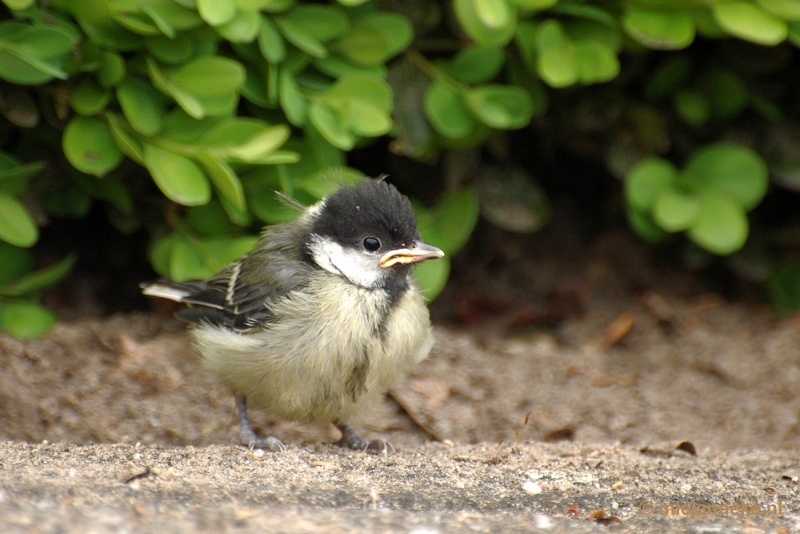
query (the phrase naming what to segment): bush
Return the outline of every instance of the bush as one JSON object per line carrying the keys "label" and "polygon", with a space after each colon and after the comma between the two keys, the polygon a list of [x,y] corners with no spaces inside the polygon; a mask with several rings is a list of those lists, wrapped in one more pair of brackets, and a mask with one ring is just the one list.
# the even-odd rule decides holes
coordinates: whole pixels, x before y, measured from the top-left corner
{"label": "bush", "polygon": [[[650,239],[683,230],[696,244],[715,254],[729,254],[741,248],[749,233],[747,212],[760,203],[767,186],[767,165],[753,148],[728,142],[706,146],[750,109],[769,120],[781,114],[781,107],[754,89],[749,75],[720,62],[701,63],[696,55],[681,52],[702,37],[703,41],[735,38],[765,46],[800,43],[800,4],[783,0],[712,2],[708,7],[689,0],[666,3],[638,0],[621,4],[610,0],[342,0],[319,3],[290,0],[3,0],[6,13],[0,14],[0,109],[7,121],[0,127],[0,326],[21,338],[43,332],[54,317],[36,304],[36,294],[64,276],[72,263],[72,257],[41,271],[31,271],[33,263],[27,249],[37,243],[38,227],[47,217],[85,217],[94,202],[107,206],[110,221],[124,233],[145,226],[152,235],[151,262],[157,273],[177,280],[207,276],[253,245],[256,227],[283,222],[294,216],[277,198],[278,191],[310,205],[339,184],[360,179],[360,173],[346,165],[346,152],[388,134],[394,153],[426,160],[443,150],[468,150],[507,131],[528,127],[533,117],[547,113],[548,99],[571,90],[582,103],[598,98],[590,86],[610,82],[623,94],[624,117],[601,146],[611,175],[626,176],[626,196],[633,228]],[[492,195],[491,188],[462,181],[447,189],[436,205],[417,204],[422,235],[452,255],[465,243],[477,219],[480,200]],[[530,223],[507,223],[509,229],[534,232],[547,220],[547,200],[528,175],[509,164],[497,180],[529,213]],[[449,270],[448,260],[423,264],[417,273],[430,299],[444,286]],[[623,79],[625,58],[652,58],[641,74],[643,96],[630,91],[630,79]],[[164,197],[154,218],[146,207],[153,205],[149,188],[141,186],[147,174]],[[689,138],[683,153],[669,153],[673,136]],[[665,157],[687,159],[682,173]],[[483,201],[487,219],[504,226]]]}

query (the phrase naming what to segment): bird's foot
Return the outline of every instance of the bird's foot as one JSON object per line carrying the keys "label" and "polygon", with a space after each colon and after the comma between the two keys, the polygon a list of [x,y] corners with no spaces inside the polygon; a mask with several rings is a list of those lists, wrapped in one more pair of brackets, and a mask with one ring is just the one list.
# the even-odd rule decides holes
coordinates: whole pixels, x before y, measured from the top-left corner
{"label": "bird's foot", "polygon": [[246,446],[251,450],[258,448],[275,452],[284,452],[287,448],[281,441],[274,437],[258,438],[252,429],[248,427],[249,428],[242,428],[240,435],[240,440],[241,444]]}
{"label": "bird's foot", "polygon": [[390,449],[395,453],[395,449],[389,441],[384,438],[380,438],[371,440],[364,438],[359,434],[348,424],[336,424],[342,433],[342,438],[334,444],[338,446],[387,456]]}
{"label": "bird's foot", "polygon": [[262,439],[258,438],[252,429],[247,414],[246,397],[239,394],[236,398],[236,404],[240,417],[241,430],[240,431],[240,443],[246,446],[251,450],[256,448],[263,449],[275,452],[284,452],[287,448],[281,441],[273,437],[269,437]]}

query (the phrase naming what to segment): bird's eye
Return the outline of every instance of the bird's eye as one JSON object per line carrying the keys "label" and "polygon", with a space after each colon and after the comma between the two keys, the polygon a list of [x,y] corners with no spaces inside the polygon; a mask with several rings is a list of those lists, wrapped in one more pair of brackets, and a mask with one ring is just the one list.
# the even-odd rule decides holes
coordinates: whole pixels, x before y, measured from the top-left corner
{"label": "bird's eye", "polygon": [[363,241],[363,246],[367,251],[374,252],[378,250],[381,246],[380,240],[374,237],[366,237]]}

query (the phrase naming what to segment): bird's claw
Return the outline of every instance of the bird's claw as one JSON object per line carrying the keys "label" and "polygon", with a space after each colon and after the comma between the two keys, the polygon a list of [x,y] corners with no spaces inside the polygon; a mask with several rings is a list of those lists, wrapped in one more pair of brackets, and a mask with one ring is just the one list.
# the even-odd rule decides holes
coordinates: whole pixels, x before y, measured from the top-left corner
{"label": "bird's claw", "polygon": [[285,452],[286,447],[281,441],[276,438],[271,436],[263,439],[258,438],[253,431],[249,429],[245,430],[243,429],[241,433],[240,440],[242,444],[247,446],[251,451],[257,448],[274,452]]}
{"label": "bird's claw", "polygon": [[336,442],[337,446],[349,448],[355,450],[359,450],[366,453],[371,452],[387,456],[390,449],[395,453],[395,449],[391,443],[384,438],[380,438],[372,440],[365,439],[359,434],[348,424],[337,425],[342,432],[342,438]]}

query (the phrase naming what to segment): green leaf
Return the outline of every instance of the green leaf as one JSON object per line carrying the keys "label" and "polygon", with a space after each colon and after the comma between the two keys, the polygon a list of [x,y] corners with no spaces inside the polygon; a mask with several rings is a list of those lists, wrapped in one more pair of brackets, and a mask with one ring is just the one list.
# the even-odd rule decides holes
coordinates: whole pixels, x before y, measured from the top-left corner
{"label": "green leaf", "polygon": [[328,51],[326,47],[309,31],[305,28],[294,23],[289,19],[285,17],[279,17],[274,20],[286,40],[304,52],[314,57],[321,58],[327,57]]}
{"label": "green leaf", "polygon": [[128,76],[116,89],[118,101],[126,118],[134,130],[146,136],[153,136],[161,130],[165,111],[161,95],[154,89],[152,85],[135,76]]}
{"label": "green leaf", "polygon": [[0,151],[0,192],[4,192],[13,195],[19,195],[24,189],[26,183],[29,178],[39,173],[46,166],[41,162],[36,162],[25,164],[21,164],[13,157]]}
{"label": "green leaf", "polygon": [[13,336],[19,339],[29,339],[42,335],[54,326],[57,321],[56,317],[47,309],[34,303],[24,302],[2,302],[0,305],[0,329],[6,330]]}
{"label": "green leaf", "polygon": [[91,80],[83,80],[70,93],[69,100],[71,107],[78,113],[84,115],[93,115],[98,113],[103,110],[110,100],[110,94],[101,88]]}
{"label": "green leaf", "polygon": [[733,199],[723,195],[706,194],[702,197],[700,214],[696,222],[687,232],[691,240],[701,247],[713,253],[720,255],[726,255],[741,249],[746,241],[749,231],[749,223],[745,212],[741,205]]}
{"label": "green leaf", "polygon": [[766,11],[786,21],[800,21],[800,4],[795,0],[756,0],[757,3]]}
{"label": "green leaf", "polygon": [[0,193],[0,239],[12,245],[20,247],[31,247],[38,239],[38,229],[32,217],[24,205],[15,198],[4,193]]}
{"label": "green leaf", "polygon": [[413,37],[413,29],[409,21],[402,15],[386,12],[374,12],[358,18],[353,26],[337,43],[337,49],[349,59],[360,66],[374,67],[382,65],[409,45]]}
{"label": "green leaf", "polygon": [[683,180],[688,184],[696,184],[704,189],[712,189],[727,193],[748,212],[760,203],[766,193],[768,185],[768,169],[762,158],[750,148],[732,143],[720,142],[705,147],[692,156],[684,171]]}
{"label": "green leaf", "polygon": [[337,50],[354,63],[363,66],[371,67],[383,64],[390,56],[390,50],[387,42],[381,32],[369,27],[353,27],[337,44]]}
{"label": "green leaf", "polygon": [[455,254],[466,244],[477,222],[479,213],[479,203],[475,192],[469,188],[464,188],[448,194],[442,202],[433,209],[424,210],[419,215],[419,230],[425,241],[439,247],[448,255]]}
{"label": "green leaf", "polygon": [[246,73],[241,64],[229,59],[217,56],[203,56],[181,67],[165,69],[161,71],[155,61],[147,57],[147,68],[154,86],[164,93],[172,96],[185,112],[194,118],[201,119],[207,116],[224,115],[232,112],[238,100],[238,92],[244,84]]}
{"label": "green leaf", "polygon": [[516,129],[524,127],[529,123],[533,113],[533,103],[529,94],[521,87],[510,85],[486,85],[465,91],[465,100],[471,112],[482,122],[488,126],[499,129]]}
{"label": "green leaf", "polygon": [[[143,36],[154,36],[164,32],[162,30],[154,20],[143,13],[129,13],[125,14],[118,14],[113,16],[113,20],[118,24],[136,34]],[[174,31],[170,27],[167,31],[167,35],[174,35]]]}
{"label": "green leaf", "polygon": [[364,178],[364,174],[358,170],[345,166],[337,166],[323,168],[306,176],[297,186],[315,198],[320,199],[338,190],[343,184],[354,185]]}
{"label": "green leaf", "polygon": [[333,78],[338,78],[356,75],[368,75],[376,78],[385,79],[389,70],[383,65],[371,66],[356,65],[340,55],[334,55],[320,59],[315,59],[313,63],[317,70]]}
{"label": "green leaf", "polygon": [[725,120],[729,120],[741,114],[747,106],[750,100],[750,94],[745,83],[733,70],[720,67],[710,69],[703,74],[698,82],[698,84],[708,96],[711,111],[714,116]]}
{"label": "green leaf", "polygon": [[592,40],[579,40],[573,42],[573,47],[575,60],[580,82],[584,84],[589,84],[606,82],[612,80],[619,74],[620,66],[617,55],[611,48],[600,42]]}
{"label": "green leaf", "polygon": [[163,35],[152,36],[145,39],[145,46],[152,56],[162,62],[173,65],[177,65],[188,61],[195,53],[195,42],[186,34],[181,34],[173,38],[169,38]]}
{"label": "green leaf", "polygon": [[259,14],[254,11],[250,11],[238,10],[233,19],[224,24],[217,26],[216,31],[228,41],[234,43],[249,43],[256,39],[260,32],[261,27]]}
{"label": "green leaf", "polygon": [[11,283],[0,286],[0,295],[7,297],[21,297],[26,296],[40,292],[60,282],[71,270],[75,262],[75,257],[70,255],[59,262],[31,273],[26,274]]}
{"label": "green leaf", "polygon": [[48,214],[58,218],[66,219],[70,218],[77,219],[85,218],[91,208],[92,198],[73,183],[64,188],[41,196],[42,204]]}
{"label": "green leaf", "polygon": [[[587,4],[569,3],[558,3],[553,0],[522,0],[527,1],[552,4],[551,12],[571,17],[585,19],[585,21],[597,22],[609,28],[617,29],[617,19],[606,9]],[[550,5],[545,6],[550,8]]]}
{"label": "green leaf", "polygon": [[449,277],[450,271],[450,259],[447,257],[437,259],[423,262],[417,265],[414,270],[414,277],[423,295],[427,301],[431,301],[437,297],[444,288]]}
{"label": "green leaf", "polygon": [[178,233],[172,233],[157,240],[154,244],[150,251],[150,261],[153,268],[161,277],[170,277],[169,266],[171,260],[172,252],[175,243],[179,238]]}
{"label": "green leaf", "polygon": [[260,29],[258,39],[259,48],[263,57],[270,63],[275,64],[281,63],[286,58],[286,49],[284,41],[277,29],[270,19],[266,16],[262,14]]}
{"label": "green leaf", "polygon": [[710,108],[709,103],[705,96],[698,91],[690,89],[683,89],[676,93],[674,100],[674,105],[679,116],[688,123],[694,126],[700,126],[706,123],[710,116]]}
{"label": "green leaf", "polygon": [[200,154],[196,157],[214,184],[220,192],[231,204],[236,209],[241,211],[246,209],[246,203],[243,190],[242,185],[235,171],[225,162],[210,156],[204,154]]}
{"label": "green leaf", "polygon": [[773,46],[785,40],[788,35],[788,27],[786,23],[773,15],[764,11],[754,4],[743,1],[730,2],[713,4],[712,9],[715,19],[720,26],[732,35],[755,43],[767,46]]}
{"label": "green leaf", "polygon": [[[505,46],[513,37],[516,29],[517,19],[517,9],[509,8],[506,14],[493,18],[496,25],[490,26],[485,23],[486,17],[492,18],[486,9],[478,9],[477,4],[485,0],[454,0],[453,5],[458,21],[467,34],[480,44],[484,46]],[[492,0],[496,3],[504,0]]]}
{"label": "green leaf", "polygon": [[641,237],[652,243],[657,243],[663,240],[667,236],[666,232],[654,223],[648,214],[636,210],[629,207],[626,211],[630,224],[634,231]]}
{"label": "green leaf", "polygon": [[783,261],[777,270],[769,279],[766,284],[769,292],[771,301],[778,311],[785,314],[795,313],[800,307],[800,265],[794,260],[786,260]]}
{"label": "green leaf", "polygon": [[650,48],[665,50],[673,50],[685,48],[693,42],[695,34],[695,23],[690,13],[682,11],[661,11],[636,8],[630,8],[624,14],[621,21],[623,28],[637,41]]}
{"label": "green leaf", "polygon": [[99,118],[91,117],[76,116],[70,122],[65,129],[62,139],[62,145],[65,156],[72,165],[80,171],[100,177],[117,167],[122,158],[122,154],[115,143],[107,124]]}
{"label": "green leaf", "polygon": [[144,162],[155,182],[161,190],[168,198],[177,203],[189,206],[202,205],[209,201],[211,193],[210,185],[206,176],[194,161],[186,157],[171,151],[149,144],[144,145]]}
{"label": "green leaf", "polygon": [[302,95],[299,89],[292,73],[285,70],[281,70],[280,74],[278,90],[280,104],[289,122],[294,126],[301,127],[305,125],[307,117],[307,109],[308,105],[306,100]]}
{"label": "green leaf", "polygon": [[674,94],[686,83],[692,73],[693,63],[689,56],[683,53],[681,54],[673,54],[666,58],[662,64],[652,70],[651,78],[646,82],[645,91],[645,95],[648,100],[658,101]]}
{"label": "green leaf", "polygon": [[12,83],[24,85],[38,85],[50,80],[54,77],[66,79],[67,75],[61,70],[46,62],[41,61],[34,57],[21,58],[7,51],[0,50],[0,78]]}
{"label": "green leaf", "polygon": [[24,248],[14,246],[0,240],[0,293],[2,293],[2,287],[6,284],[15,280],[22,276],[33,268],[33,259],[30,251]]}
{"label": "green leaf", "polygon": [[463,49],[449,62],[444,64],[444,68],[449,75],[464,83],[471,84],[485,83],[495,78],[499,73],[505,62],[505,55],[503,49],[498,47],[488,47],[475,45]]}
{"label": "green leaf", "polygon": [[663,159],[655,157],[648,157],[641,161],[629,172],[625,185],[625,194],[628,204],[636,211],[645,213],[650,212],[657,198],[667,188],[671,188],[677,181],[678,171],[671,163]]}
{"label": "green leaf", "polygon": [[53,78],[67,79],[67,74],[60,68],[62,58],[71,50],[75,40],[73,34],[61,27],[39,25],[35,26],[7,21],[0,24],[0,77],[13,83],[26,84],[38,84]]}
{"label": "green leaf", "polygon": [[10,9],[15,10],[21,10],[26,9],[32,5],[35,0],[3,0],[3,3],[7,5]]}
{"label": "green leaf", "polygon": [[659,194],[653,207],[652,217],[655,223],[668,232],[674,232],[683,231],[693,226],[696,222],[700,214],[701,202],[695,195],[684,193],[672,187],[667,187]]}
{"label": "green leaf", "polygon": [[574,51],[572,44],[560,23],[554,19],[548,19],[541,23],[537,29],[536,36],[536,43],[538,51],[538,60],[536,64],[536,70],[540,77],[549,85],[556,88],[565,87],[575,84],[580,79]]}
{"label": "green leaf", "polygon": [[202,97],[213,97],[233,93],[239,90],[245,82],[245,71],[240,63],[231,59],[219,56],[202,56],[180,67],[163,69],[169,80],[178,87],[194,95]]}
{"label": "green leaf", "polygon": [[8,21],[0,23],[1,35],[3,35],[4,48],[21,57],[34,57],[43,60],[58,58],[70,52],[76,40],[75,34],[67,29],[54,25],[29,25]]}
{"label": "green leaf", "polygon": [[103,87],[109,88],[115,85],[124,79],[126,70],[124,61],[121,55],[114,52],[107,51],[103,51],[100,56],[100,66],[96,72],[98,80]]}
{"label": "green leaf", "polygon": [[313,125],[323,136],[326,140],[334,146],[343,150],[349,151],[354,147],[356,139],[355,135],[349,131],[346,117],[343,117],[341,113],[333,109],[324,103],[315,100],[311,103],[308,111],[310,120]]}
{"label": "green leaf", "polygon": [[298,163],[300,160],[300,156],[296,152],[285,150],[277,150],[271,154],[260,159],[257,163],[260,165],[286,165]]}
{"label": "green leaf", "polygon": [[282,146],[290,136],[290,129],[285,125],[270,126],[260,120],[245,118],[232,118],[219,121],[194,142],[195,147],[203,150],[212,156],[220,158],[232,158],[251,163],[256,163]]}
{"label": "green leaf", "polygon": [[204,26],[203,21],[196,8],[196,2],[191,2],[168,0],[150,0],[141,6],[142,12],[147,14],[157,25],[164,34],[172,38],[177,37],[176,32],[200,27]]}
{"label": "green leaf", "polygon": [[211,26],[218,26],[226,23],[233,19],[236,14],[236,5],[234,0],[197,0],[197,8],[201,17]]}
{"label": "green leaf", "polygon": [[202,258],[203,262],[212,273],[217,271],[251,251],[258,240],[258,236],[245,236],[241,237],[219,237],[207,239],[200,241],[193,241],[193,247],[198,254]]}
{"label": "green leaf", "polygon": [[387,113],[391,112],[393,103],[392,100],[392,92],[390,86],[384,81],[369,75],[355,74],[340,79],[325,92],[326,97],[346,101],[358,100],[367,103],[376,108]]}
{"label": "green leaf", "polygon": [[320,42],[327,42],[344,34],[350,26],[350,22],[346,14],[340,9],[331,5],[308,4],[300,4],[285,14],[285,19],[289,20],[293,27],[300,28],[307,32]]}
{"label": "green leaf", "polygon": [[386,112],[378,108],[367,102],[359,100],[354,100],[349,103],[348,126],[351,131],[357,135],[368,137],[377,137],[389,133],[392,127],[392,120]]}
{"label": "green leaf", "polygon": [[505,0],[473,0],[473,4],[477,17],[483,25],[489,28],[495,28],[502,27],[508,24],[511,18],[512,9]]}
{"label": "green leaf", "polygon": [[476,124],[461,93],[446,84],[437,81],[430,85],[425,95],[424,102],[424,112],[434,129],[443,136],[453,139],[459,139],[468,136],[474,129]]}
{"label": "green leaf", "polygon": [[219,202],[227,215],[230,221],[241,227],[250,227],[253,223],[253,216],[245,205],[244,209],[239,209],[229,202],[225,196],[219,197]]}
{"label": "green leaf", "polygon": [[205,265],[202,259],[189,242],[184,239],[179,237],[174,240],[171,247],[169,259],[169,278],[177,282],[195,279],[204,279],[209,277],[214,271]]}
{"label": "green leaf", "polygon": [[622,53],[622,36],[615,22],[612,26],[592,20],[575,19],[567,22],[564,26],[566,32],[573,43],[586,42],[586,41],[599,43],[616,54]]}
{"label": "green leaf", "polygon": [[129,157],[138,164],[144,165],[143,154],[143,148],[140,142],[129,134],[125,127],[122,124],[124,121],[112,113],[107,113],[106,118],[114,141],[121,152]]}
{"label": "green leaf", "polygon": [[274,188],[262,188],[248,192],[247,197],[248,204],[254,215],[264,222],[270,224],[279,224],[290,221],[297,217],[297,211],[286,205],[278,196]]}

